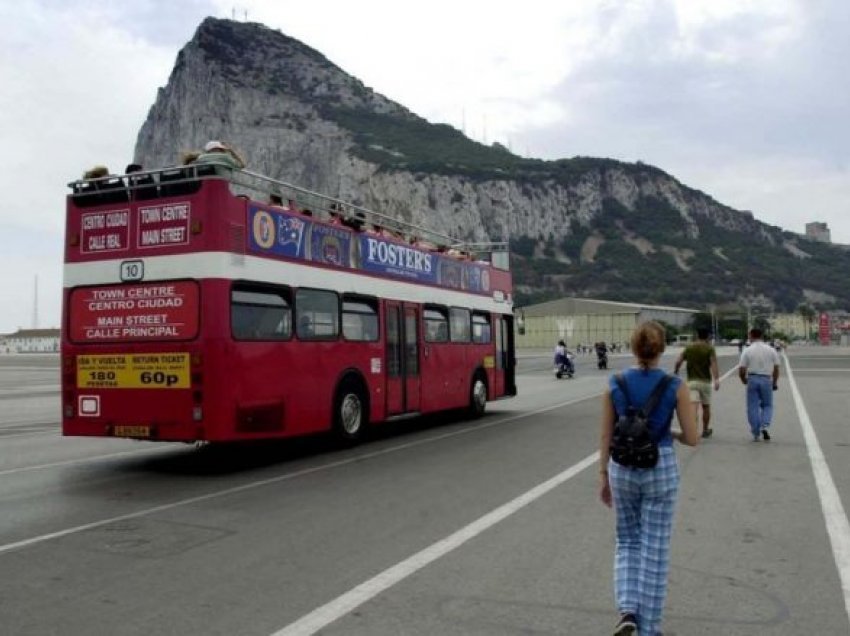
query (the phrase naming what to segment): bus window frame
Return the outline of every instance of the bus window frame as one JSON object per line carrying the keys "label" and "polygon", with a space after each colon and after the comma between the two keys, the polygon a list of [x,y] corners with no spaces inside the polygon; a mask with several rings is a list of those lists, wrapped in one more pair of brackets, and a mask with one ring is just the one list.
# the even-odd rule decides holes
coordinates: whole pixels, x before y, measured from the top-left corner
{"label": "bus window frame", "polygon": [[[241,280],[234,280],[230,290],[230,299],[229,303],[230,309],[230,333],[233,340],[239,342],[284,342],[292,340],[294,333],[294,306],[292,289],[287,286]],[[253,337],[237,336],[234,327],[233,313],[234,305],[234,293],[239,291],[249,293],[266,294],[280,297],[285,303],[284,307],[289,311],[289,334],[276,337],[272,334],[263,334]],[[239,303],[240,305],[272,307],[277,305],[262,305],[258,303]]]}

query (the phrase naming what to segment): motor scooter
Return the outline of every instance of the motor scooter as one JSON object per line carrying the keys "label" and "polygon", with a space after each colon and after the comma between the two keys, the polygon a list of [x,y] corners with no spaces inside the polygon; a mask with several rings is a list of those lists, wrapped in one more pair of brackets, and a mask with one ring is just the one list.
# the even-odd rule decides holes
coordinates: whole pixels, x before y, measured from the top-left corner
{"label": "motor scooter", "polygon": [[569,379],[573,377],[575,373],[574,355],[568,352],[564,355],[557,355],[555,361],[555,375],[558,380],[565,376]]}

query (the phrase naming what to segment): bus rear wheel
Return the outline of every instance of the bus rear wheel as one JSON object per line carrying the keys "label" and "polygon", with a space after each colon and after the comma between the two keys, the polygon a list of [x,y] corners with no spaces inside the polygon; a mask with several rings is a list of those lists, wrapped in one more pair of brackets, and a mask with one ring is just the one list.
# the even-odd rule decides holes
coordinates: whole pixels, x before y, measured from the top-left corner
{"label": "bus rear wheel", "polygon": [[340,440],[346,443],[354,443],[361,440],[368,422],[368,404],[365,397],[365,392],[360,384],[350,379],[343,382],[337,392],[334,409],[334,431]]}
{"label": "bus rear wheel", "polygon": [[483,415],[486,407],[487,399],[487,386],[485,378],[482,373],[476,373],[471,384],[470,397],[470,401],[468,411],[472,418],[477,418]]}

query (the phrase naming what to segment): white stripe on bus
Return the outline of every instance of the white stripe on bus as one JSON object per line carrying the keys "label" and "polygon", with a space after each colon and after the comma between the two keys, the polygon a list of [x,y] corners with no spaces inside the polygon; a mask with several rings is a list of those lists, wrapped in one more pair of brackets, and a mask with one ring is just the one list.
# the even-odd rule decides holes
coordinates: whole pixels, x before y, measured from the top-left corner
{"label": "white stripe on bus", "polygon": [[[312,287],[331,290],[341,293],[356,293],[416,303],[436,303],[470,308],[495,313],[512,313],[512,306],[506,302],[498,302],[492,297],[417,283],[384,278],[350,270],[338,270],[267,258],[223,252],[203,252],[191,254],[184,254],[143,258],[146,278],[139,283],[176,279],[205,279],[214,278],[290,285],[296,287]],[[82,263],[65,263],[63,287],[70,288],[85,285],[104,285],[120,283],[120,264],[124,258]]]}

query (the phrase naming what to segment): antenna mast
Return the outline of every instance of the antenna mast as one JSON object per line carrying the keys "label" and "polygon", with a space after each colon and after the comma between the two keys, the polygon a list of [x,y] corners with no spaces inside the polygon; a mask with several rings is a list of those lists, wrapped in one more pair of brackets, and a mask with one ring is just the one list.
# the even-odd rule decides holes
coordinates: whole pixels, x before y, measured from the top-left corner
{"label": "antenna mast", "polygon": [[38,318],[38,275],[35,275],[34,288],[34,301],[33,305],[32,328],[37,330],[39,321]]}

